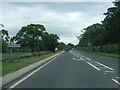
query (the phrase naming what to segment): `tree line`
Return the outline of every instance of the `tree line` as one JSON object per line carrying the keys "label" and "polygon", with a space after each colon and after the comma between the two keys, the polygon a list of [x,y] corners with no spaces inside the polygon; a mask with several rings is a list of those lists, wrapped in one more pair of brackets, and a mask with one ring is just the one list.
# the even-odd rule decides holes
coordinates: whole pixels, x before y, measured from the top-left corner
{"label": "tree line", "polygon": [[[81,36],[80,38],[79,36],[79,42],[78,46],[80,47],[95,46],[105,45],[118,44],[120,43],[120,1],[118,2],[113,2],[114,6],[115,7],[112,7],[108,8],[107,12],[103,14],[105,15],[105,17],[103,21],[102,22],[101,20],[102,24],[98,23],[91,25],[86,28],[84,28],[84,32]],[[91,45],[88,45],[89,44]]]}
{"label": "tree line", "polygon": [[64,50],[62,49],[66,48],[66,44],[65,44],[62,42],[58,42],[59,38],[60,39],[58,35],[56,34],[50,33],[50,35],[47,31],[46,33],[46,27],[45,29],[44,25],[38,24],[29,24],[31,25],[24,26],[18,31],[16,35],[11,37],[10,39],[8,32],[8,31],[3,29],[1,30],[0,31],[2,42],[2,52],[7,52],[9,48],[6,46],[10,43],[14,43],[19,44],[21,45],[20,50],[25,51],[31,51],[33,53],[35,51],[37,51],[38,47],[38,40],[40,36],[43,39],[41,40],[40,41],[40,50],[45,51],[50,51],[55,52],[55,49],[58,48],[60,50]]}

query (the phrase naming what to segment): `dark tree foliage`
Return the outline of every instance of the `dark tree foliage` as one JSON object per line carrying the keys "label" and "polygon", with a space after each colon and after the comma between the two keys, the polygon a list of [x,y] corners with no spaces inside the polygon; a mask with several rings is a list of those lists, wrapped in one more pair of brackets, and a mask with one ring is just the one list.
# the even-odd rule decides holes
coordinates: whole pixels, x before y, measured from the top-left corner
{"label": "dark tree foliage", "polygon": [[2,52],[7,52],[8,48],[7,45],[9,42],[10,38],[7,30],[2,29],[1,31],[0,29],[0,34],[1,38],[0,41],[1,39],[0,43],[2,40]]}
{"label": "dark tree foliage", "polygon": [[35,42],[37,42],[40,35],[41,36],[43,37],[43,32],[45,31],[45,27],[43,25],[39,24],[32,24],[25,26],[21,28],[21,31],[20,29],[15,38],[15,39],[17,42],[17,43],[21,44],[21,47],[28,46],[31,48],[31,51],[33,54],[34,48],[35,45],[36,47]]}
{"label": "dark tree foliage", "polygon": [[49,34],[46,32],[45,31],[43,38],[44,46],[47,50],[55,52],[55,48],[57,48],[58,42],[59,37],[55,34]]}
{"label": "dark tree foliage", "polygon": [[115,6],[115,7],[108,8],[108,11],[105,13],[103,14],[106,16],[104,20],[103,19],[102,24],[97,23],[87,27],[86,29],[85,27],[85,33],[83,34],[81,40],[80,38],[79,46],[87,46],[87,43],[91,43],[93,47],[94,46],[105,45],[111,44],[115,44],[120,43],[120,1],[118,2],[113,2]]}
{"label": "dark tree foliage", "polygon": [[59,42],[58,45],[58,50],[64,50],[66,48],[66,44],[62,42]]}
{"label": "dark tree foliage", "polygon": [[103,24],[106,30],[106,37],[105,38],[106,42],[111,44],[120,43],[120,1],[118,2],[113,2],[115,6],[115,7],[108,8],[108,9],[107,13],[104,13],[105,17],[106,16],[103,22]]}
{"label": "dark tree foliage", "polygon": [[93,45],[91,46],[103,45],[105,41],[104,42],[104,37],[105,29],[102,24],[96,23],[98,24],[94,24],[90,26],[89,26],[83,30],[85,30],[85,32],[80,40],[79,45],[82,46],[87,46],[87,43],[91,43]]}

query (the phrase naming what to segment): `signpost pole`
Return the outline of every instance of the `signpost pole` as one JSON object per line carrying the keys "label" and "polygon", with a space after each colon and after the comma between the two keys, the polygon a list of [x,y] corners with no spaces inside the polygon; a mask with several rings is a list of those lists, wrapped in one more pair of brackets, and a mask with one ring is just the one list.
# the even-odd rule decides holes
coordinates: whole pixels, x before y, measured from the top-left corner
{"label": "signpost pole", "polygon": [[40,56],[40,40],[38,40],[38,56]]}
{"label": "signpost pole", "polygon": [[12,46],[10,49],[10,54],[12,54]]}

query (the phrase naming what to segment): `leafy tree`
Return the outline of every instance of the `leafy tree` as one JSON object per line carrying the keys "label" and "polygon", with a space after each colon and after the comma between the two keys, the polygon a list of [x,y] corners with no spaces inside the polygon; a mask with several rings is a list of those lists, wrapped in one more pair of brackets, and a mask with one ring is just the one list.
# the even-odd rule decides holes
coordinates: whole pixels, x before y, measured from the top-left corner
{"label": "leafy tree", "polygon": [[74,48],[74,44],[70,43],[68,43],[67,46],[68,49],[70,49]]}
{"label": "leafy tree", "polygon": [[55,34],[49,34],[46,32],[45,31],[43,38],[44,45],[46,49],[51,51],[55,52],[55,48],[57,48],[58,42],[59,37]]}
{"label": "leafy tree", "polygon": [[34,50],[35,42],[37,42],[39,36],[42,36],[43,38],[43,32],[45,31],[45,27],[43,25],[39,24],[32,24],[25,26],[21,28],[21,31],[20,29],[15,38],[15,39],[17,42],[18,43],[22,44],[21,45],[21,47],[29,46],[31,49],[32,54]]}
{"label": "leafy tree", "polygon": [[106,32],[106,38],[105,39],[108,44],[111,44],[120,43],[120,29],[119,31],[120,27],[120,1],[118,2],[113,2],[115,6],[115,7],[108,8],[108,9],[107,13],[104,13],[105,17],[106,16],[104,20],[103,22],[102,20],[102,22],[105,27],[107,31]]}
{"label": "leafy tree", "polygon": [[0,30],[1,39],[6,40],[4,41],[9,42],[9,40],[10,38],[7,30],[1,29],[3,30]]}
{"label": "leafy tree", "polygon": [[90,43],[94,46],[103,45],[105,41],[104,42],[104,37],[105,29],[103,25],[98,23],[94,24],[90,26],[89,26],[83,30],[85,30],[85,32],[80,40],[79,45],[82,46],[87,46],[87,43]]}
{"label": "leafy tree", "polygon": [[58,46],[58,50],[64,50],[66,48],[66,44],[62,43],[64,42],[59,42],[57,48]]}
{"label": "leafy tree", "polygon": [[7,30],[2,29],[1,31],[0,29],[0,34],[2,42],[2,52],[7,52],[8,48],[7,45],[9,42],[9,40],[10,38]]}

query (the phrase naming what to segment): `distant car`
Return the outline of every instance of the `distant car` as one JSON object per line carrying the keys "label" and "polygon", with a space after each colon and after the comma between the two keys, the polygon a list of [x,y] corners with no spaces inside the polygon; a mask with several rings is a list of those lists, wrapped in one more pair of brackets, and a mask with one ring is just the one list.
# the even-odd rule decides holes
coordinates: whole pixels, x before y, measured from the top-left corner
{"label": "distant car", "polygon": [[66,47],[65,51],[69,51],[68,47],[67,49]]}

